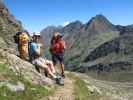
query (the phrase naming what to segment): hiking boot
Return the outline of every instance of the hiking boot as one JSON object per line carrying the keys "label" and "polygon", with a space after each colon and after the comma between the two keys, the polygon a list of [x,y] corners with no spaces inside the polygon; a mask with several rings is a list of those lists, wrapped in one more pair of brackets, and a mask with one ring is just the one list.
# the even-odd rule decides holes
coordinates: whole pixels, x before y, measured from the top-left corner
{"label": "hiking boot", "polygon": [[61,86],[64,86],[64,80],[61,76],[60,78],[57,78],[56,83]]}
{"label": "hiking boot", "polygon": [[55,75],[54,74],[51,78],[56,81],[58,77]]}

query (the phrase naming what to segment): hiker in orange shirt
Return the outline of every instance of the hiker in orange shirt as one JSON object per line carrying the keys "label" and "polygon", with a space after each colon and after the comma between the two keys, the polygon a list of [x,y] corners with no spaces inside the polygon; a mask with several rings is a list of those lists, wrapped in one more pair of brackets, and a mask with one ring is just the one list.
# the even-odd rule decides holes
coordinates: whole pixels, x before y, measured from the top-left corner
{"label": "hiker in orange shirt", "polygon": [[65,79],[64,68],[64,52],[66,47],[65,46],[65,42],[62,37],[62,34],[61,34],[57,32],[56,31],[53,35],[53,36],[51,40],[51,45],[50,50],[52,57],[52,61],[53,59],[54,66],[59,62],[61,67],[62,73],[61,71],[62,77],[64,77]]}
{"label": "hiker in orange shirt", "polygon": [[22,32],[19,36],[19,41],[18,46],[19,44],[18,48],[20,56],[20,58],[26,60],[26,59],[28,55],[28,47],[29,37],[27,32]]}

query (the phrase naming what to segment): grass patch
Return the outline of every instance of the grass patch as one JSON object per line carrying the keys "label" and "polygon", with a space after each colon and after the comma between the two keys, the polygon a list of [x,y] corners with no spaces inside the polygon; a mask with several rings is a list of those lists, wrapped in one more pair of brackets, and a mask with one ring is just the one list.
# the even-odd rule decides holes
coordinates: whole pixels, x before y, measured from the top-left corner
{"label": "grass patch", "polygon": [[[0,80],[8,80],[10,84],[11,83],[14,84],[18,82],[19,81],[25,85],[25,90],[22,92],[14,92],[10,91],[7,87],[3,85],[4,86],[0,86],[0,100],[38,100],[42,98],[43,97],[53,94],[55,90],[55,87],[50,87],[42,85],[38,85],[30,83],[29,81],[24,79],[22,75],[21,77],[12,72],[13,71],[9,69],[8,66],[9,65],[4,64],[0,64],[0,76]],[[1,79],[2,76],[3,79]]]}
{"label": "grass patch", "polygon": [[0,72],[2,72],[6,70],[7,69],[7,65],[5,64],[1,64],[0,62]]}
{"label": "grass patch", "polygon": [[96,92],[93,92],[93,93],[90,91],[89,90],[87,87],[89,84],[85,83],[85,81],[81,79],[81,78],[77,76],[72,73],[68,73],[67,76],[72,79],[74,80],[74,90],[75,100],[100,100],[98,99],[102,97]]}
{"label": "grass patch", "polygon": [[47,87],[36,85],[32,85],[28,83],[24,83],[26,88],[25,91],[21,92],[12,92],[5,86],[0,87],[0,99],[3,100],[38,100],[45,96],[49,95],[51,91],[52,90],[47,89],[49,88]]}
{"label": "grass patch", "polygon": [[89,97],[89,91],[87,87],[87,84],[81,79],[77,76],[73,75],[75,74],[69,73],[68,72],[67,76],[72,79],[74,80],[74,95],[76,96],[75,100],[87,100]]}
{"label": "grass patch", "polygon": [[75,100],[87,100],[89,97],[89,93],[86,83],[84,81],[77,77],[75,77],[75,83],[74,84],[75,88],[74,86],[75,91],[74,89],[75,93],[75,97],[76,96]]}

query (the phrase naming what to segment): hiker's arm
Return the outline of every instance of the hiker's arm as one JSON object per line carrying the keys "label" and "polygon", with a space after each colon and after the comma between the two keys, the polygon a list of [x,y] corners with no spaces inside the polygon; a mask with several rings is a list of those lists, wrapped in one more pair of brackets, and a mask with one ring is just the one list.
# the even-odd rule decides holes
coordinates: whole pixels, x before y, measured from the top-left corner
{"label": "hiker's arm", "polygon": [[43,53],[44,49],[44,45],[40,43],[39,45],[38,43],[39,48],[37,49],[39,49],[41,54]]}
{"label": "hiker's arm", "polygon": [[35,52],[40,55],[41,54],[40,50],[41,52],[40,47],[39,47],[35,49]]}

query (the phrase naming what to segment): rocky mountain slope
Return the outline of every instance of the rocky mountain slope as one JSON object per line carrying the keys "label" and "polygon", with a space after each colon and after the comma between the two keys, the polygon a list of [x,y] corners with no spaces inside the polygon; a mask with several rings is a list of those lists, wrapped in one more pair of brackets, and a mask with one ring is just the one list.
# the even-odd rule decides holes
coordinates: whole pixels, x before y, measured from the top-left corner
{"label": "rocky mountain slope", "polygon": [[18,31],[22,29],[22,27],[21,22],[16,19],[9,11],[8,9],[2,1],[0,1],[0,45],[1,43],[0,47],[2,48],[13,47],[14,46],[13,41],[13,40],[12,36]]}
{"label": "rocky mountain slope", "polygon": [[119,72],[119,71],[123,70],[127,71],[125,70],[132,71],[133,69],[133,52],[132,54],[133,48],[132,46],[133,42],[133,35],[132,35],[133,33],[132,28],[131,26],[123,27],[120,28],[120,25],[118,29],[120,32],[120,33],[119,37],[115,38],[110,41],[108,41],[98,47],[94,50],[84,59],[84,63],[82,63],[80,67],[82,70],[83,66],[84,68],[88,68],[91,69],[92,67],[98,69],[99,69],[101,66],[103,70],[109,69],[107,70],[111,71],[114,70]]}
{"label": "rocky mountain slope", "polygon": [[[84,60],[88,54],[89,54],[95,49],[107,41],[109,41],[116,37],[118,37],[119,33],[115,27],[103,16],[102,15],[98,15],[96,16],[89,21],[88,23],[84,25],[81,32],[78,33],[81,35],[76,34],[75,33],[75,37],[77,35],[77,38],[74,38],[75,41],[73,45],[69,48],[68,47],[68,52],[66,53],[67,55],[68,66],[77,66],[81,64],[82,60],[83,62]],[[69,42],[69,39],[68,40]],[[78,65],[77,64],[78,62]]]}
{"label": "rocky mountain slope", "polygon": [[22,26],[20,21],[16,20],[16,18],[11,14],[2,1],[0,1],[0,63],[9,65],[9,67],[15,72],[13,73],[19,74],[23,74],[21,75],[25,77],[24,78],[32,82],[32,83],[41,84],[47,84],[47,80],[51,81],[53,80],[48,79],[42,75],[40,74],[36,71],[34,66],[28,62],[26,61],[21,60],[20,58],[13,54],[15,50],[16,46],[14,43],[13,38],[13,36],[17,31],[22,30]]}
{"label": "rocky mountain slope", "polygon": [[45,77],[45,75],[38,73],[33,65],[27,61],[24,61],[14,54],[16,51],[16,46],[13,39],[13,35],[18,31],[22,30],[23,29],[20,21],[17,20],[9,11],[1,0],[0,1],[0,99],[3,100],[18,100],[16,99],[23,100],[39,100],[40,98],[48,95],[55,90],[53,85],[53,88],[48,86],[52,86],[55,82],[49,78]]}
{"label": "rocky mountain slope", "polygon": [[[66,64],[71,70],[71,66],[78,66],[84,61],[88,54],[89,54],[98,47],[108,41],[110,41],[115,38],[119,37],[119,32],[115,26],[110,22],[102,15],[98,15],[94,17],[91,20],[85,24],[83,24],[79,21],[77,21],[73,22],[59,30],[61,32],[64,34],[64,38],[66,41],[67,47],[68,47],[66,51]],[[44,31],[42,31],[42,34],[45,38],[46,34]],[[50,31],[49,34],[52,34]]]}

